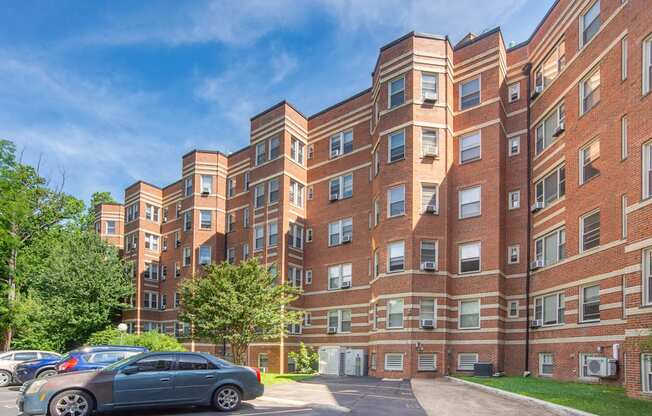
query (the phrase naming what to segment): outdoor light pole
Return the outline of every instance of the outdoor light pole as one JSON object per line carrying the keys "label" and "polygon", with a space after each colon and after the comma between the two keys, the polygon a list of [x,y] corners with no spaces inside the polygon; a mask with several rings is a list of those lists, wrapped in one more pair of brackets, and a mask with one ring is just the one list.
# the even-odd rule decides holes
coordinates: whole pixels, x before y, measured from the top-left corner
{"label": "outdoor light pole", "polygon": [[123,323],[120,323],[117,327],[117,328],[120,333],[120,343],[122,346],[123,342],[123,337],[124,333],[128,330],[128,328],[127,324]]}

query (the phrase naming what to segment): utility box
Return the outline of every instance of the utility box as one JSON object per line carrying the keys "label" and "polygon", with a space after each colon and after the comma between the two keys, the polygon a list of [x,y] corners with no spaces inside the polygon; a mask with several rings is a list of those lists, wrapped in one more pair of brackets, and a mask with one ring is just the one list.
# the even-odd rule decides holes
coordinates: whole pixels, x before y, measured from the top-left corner
{"label": "utility box", "polygon": [[477,363],[474,366],[473,376],[487,377],[491,377],[494,373],[493,363]]}

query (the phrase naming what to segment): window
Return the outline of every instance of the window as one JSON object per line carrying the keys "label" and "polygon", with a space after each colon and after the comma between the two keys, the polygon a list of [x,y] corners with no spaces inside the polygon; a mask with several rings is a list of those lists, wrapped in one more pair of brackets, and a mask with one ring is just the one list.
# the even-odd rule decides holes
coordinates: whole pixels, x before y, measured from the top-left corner
{"label": "window", "polygon": [[431,262],[435,270],[437,267],[437,241],[425,241],[421,241],[420,252],[421,270],[425,270],[430,267]]}
{"label": "window", "polygon": [[311,314],[310,312],[304,312],[304,315],[303,326],[311,326],[312,323]]}
{"label": "window", "polygon": [[278,277],[278,268],[276,263],[272,263],[268,268],[268,274],[275,279]]}
{"label": "window", "polygon": [[641,382],[642,387],[642,391],[648,393],[652,393],[652,354],[641,354],[641,362],[642,384]]}
{"label": "window", "polygon": [[305,275],[305,281],[306,285],[311,285],[312,283],[313,274],[312,270],[306,270]]}
{"label": "window", "polygon": [[235,179],[231,178],[230,177],[227,181],[227,196],[229,197],[233,197],[235,194],[236,185],[235,183]]}
{"label": "window", "polygon": [[292,179],[290,180],[289,199],[290,203],[295,206],[300,208],[303,207],[304,193],[304,185]]}
{"label": "window", "polygon": [[351,310],[331,310],[328,314],[328,324],[329,332],[351,332]]}
{"label": "window", "polygon": [[199,261],[200,265],[206,265],[210,264],[212,259],[211,256],[211,247],[206,245],[202,245],[199,249]]}
{"label": "window", "polygon": [[159,237],[148,233],[145,233],[145,249],[147,249],[153,251],[158,251],[159,249]]}
{"label": "window", "polygon": [[519,154],[520,152],[520,136],[515,136],[517,137],[512,137],[508,139],[508,152],[509,156],[514,156]]}
{"label": "window", "polygon": [[627,115],[623,115],[621,119],[621,160],[627,159],[628,155],[628,119]]}
{"label": "window", "polygon": [[628,38],[626,35],[621,41],[621,80],[623,81],[627,79],[628,69]]}
{"label": "window", "polygon": [[373,155],[374,161],[374,176],[376,176],[379,174],[381,163],[380,159],[380,155],[378,151],[376,150]]}
{"label": "window", "polygon": [[313,186],[309,186],[307,189],[307,199],[309,200],[313,200],[314,196],[314,188]]}
{"label": "window", "polygon": [[535,134],[536,139],[535,152],[538,155],[550,146],[565,129],[565,104],[561,103],[558,107],[551,111],[537,127]]}
{"label": "window", "polygon": [[186,231],[190,231],[192,227],[192,211],[186,211],[185,213],[184,211],[183,222],[183,230]]}
{"label": "window", "polygon": [[520,83],[515,83],[508,86],[508,93],[509,103],[514,102],[519,100],[520,98]]}
{"label": "window", "polygon": [[389,82],[389,97],[388,108],[394,108],[404,103],[405,101],[405,77],[400,77]]}
{"label": "window", "polygon": [[376,352],[372,352],[370,355],[370,369],[372,370],[376,370],[377,366],[377,362],[376,364],[377,358],[377,354]]}
{"label": "window", "polygon": [[581,314],[580,321],[583,322],[600,321],[600,286],[598,285],[591,286],[582,288],[581,293]]}
{"label": "window", "polygon": [[421,72],[421,92],[422,100],[437,100],[437,74],[433,73],[429,73]]}
{"label": "window", "polygon": [[290,229],[289,242],[289,246],[300,250],[303,249],[303,236],[304,228],[302,225],[294,223],[296,224],[290,224]]}
{"label": "window", "polygon": [[347,131],[345,132],[341,132],[335,135],[330,138],[330,158],[334,158],[352,152],[353,148],[353,131]]}
{"label": "window", "polygon": [[580,48],[587,44],[597,33],[599,31],[601,23],[600,14],[600,0],[596,0],[580,17],[579,29],[580,31]]}
{"label": "window", "polygon": [[200,228],[205,229],[210,229],[212,226],[212,215],[211,211],[207,210],[200,210]]}
{"label": "window", "polygon": [[110,220],[106,222],[106,234],[109,235],[115,235],[116,233],[116,223],[114,220]]}
{"label": "window", "polygon": [[436,184],[421,184],[421,213],[430,213],[434,214],[438,212],[438,200],[437,196],[438,188]]}
{"label": "window", "polygon": [[599,246],[600,244],[600,211],[596,211],[585,215],[580,220],[580,234],[581,238],[580,247],[580,252],[583,252]]}
{"label": "window", "polygon": [[176,231],[174,232],[175,248],[178,248],[180,245],[181,241],[180,236],[180,232],[178,231]]}
{"label": "window", "polygon": [[352,218],[346,218],[329,224],[329,246],[333,246],[338,245],[344,242],[348,242],[352,241]]}
{"label": "window", "polygon": [[401,353],[385,353],[385,360],[384,371],[403,371],[403,359],[404,355]]}
{"label": "window", "polygon": [[159,207],[154,206],[149,204],[146,204],[146,219],[154,222],[158,222],[159,220]]}
{"label": "window", "polygon": [[583,115],[600,102],[600,70],[598,69],[585,79],[581,81],[580,88],[581,110],[581,115]]}
{"label": "window", "polygon": [[643,42],[643,60],[642,93],[643,95],[648,94],[652,89],[652,37],[650,37]]}
{"label": "window", "polygon": [[312,159],[314,156],[314,144],[313,146],[312,144],[308,146],[308,154],[307,158],[310,159]]}
{"label": "window", "polygon": [[579,359],[580,371],[579,378],[592,381],[594,380],[598,381],[598,378],[590,376],[589,373],[588,362],[588,358],[598,355],[594,353],[579,353]]}
{"label": "window", "polygon": [[244,173],[243,185],[243,189],[244,191],[248,191],[249,190],[250,178],[250,172],[248,171]]}
{"label": "window", "polygon": [[264,245],[264,226],[262,225],[256,225],[254,229],[254,251],[262,250]]}
{"label": "window", "polygon": [[388,158],[388,162],[391,163],[405,158],[405,131],[401,130],[401,131],[396,132],[389,135],[389,144],[388,149],[389,153]]}
{"label": "window", "polygon": [[255,148],[256,165],[259,165],[265,162],[265,141],[258,143]]}
{"label": "window", "polygon": [[328,267],[328,289],[331,290],[341,289],[343,287],[351,286],[352,278],[352,263],[347,263],[345,264],[336,265]]}
{"label": "window", "polygon": [[652,249],[649,248],[643,251],[642,255],[643,259],[643,267],[642,274],[643,280],[642,284],[644,292],[642,298],[642,303],[645,305],[652,305]]}
{"label": "window", "polygon": [[305,146],[303,142],[293,136],[291,139],[291,144],[290,155],[291,159],[303,166],[304,160],[304,150]]}
{"label": "window", "polygon": [[463,189],[459,191],[459,218],[461,219],[473,217],[481,215],[481,186],[474,186],[474,187]]}
{"label": "window", "polygon": [[535,260],[539,261],[543,261],[544,266],[552,265],[564,259],[565,257],[565,246],[566,240],[564,227],[547,234],[546,235],[535,240]]}
{"label": "window", "polygon": [[516,209],[520,207],[520,191],[512,191],[510,192],[509,193],[509,209],[511,210]]}
{"label": "window", "polygon": [[652,197],[652,142],[648,142],[642,146],[643,177],[643,198],[648,198]]}
{"label": "window", "polygon": [[264,196],[265,190],[265,185],[261,183],[261,184],[256,185],[254,189],[254,208],[256,209],[261,208],[264,206],[265,202]]}
{"label": "window", "polygon": [[154,280],[158,280],[158,276],[159,266],[157,262],[150,262],[145,264],[145,270],[144,277],[148,279]]}
{"label": "window", "polygon": [[278,223],[277,221],[273,221],[268,223],[268,246],[272,247],[277,245],[278,241]]}
{"label": "window", "polygon": [[539,353],[539,376],[552,376],[553,372],[553,353]]}
{"label": "window", "polygon": [[275,159],[280,156],[280,140],[278,137],[274,137],[269,140],[269,160],[271,160]]}
{"label": "window", "polygon": [[537,69],[535,72],[535,83],[536,87],[542,90],[548,87],[552,82],[565,67],[565,43],[563,40],[557,44],[543,62]]}
{"label": "window", "polygon": [[421,131],[421,157],[433,157],[438,156],[438,130],[425,130],[425,129]]}
{"label": "window", "polygon": [[227,262],[234,265],[236,256],[236,251],[234,247],[231,247],[227,249]]}
{"label": "window", "polygon": [[459,329],[476,329],[480,328],[480,302],[479,298],[474,300],[463,300],[459,302]]}
{"label": "window", "polygon": [[204,194],[211,194],[212,192],[212,187],[213,177],[209,175],[201,175],[201,192]]}
{"label": "window", "polygon": [[627,211],[628,201],[627,196],[623,195],[621,199],[621,235],[622,239],[626,239],[627,237],[628,230],[627,217]]}
{"label": "window", "polygon": [[[175,262],[174,267],[175,265],[175,277],[180,277],[181,273],[181,268],[179,262]],[[185,262],[185,258],[184,256],[184,260]],[[190,263],[189,261],[188,265]]]}
{"label": "window", "polygon": [[600,156],[600,142],[597,139],[580,150],[580,184],[584,183],[596,176],[601,172],[596,167],[596,162]]}
{"label": "window", "polygon": [[395,187],[391,188],[387,191],[388,209],[388,217],[392,217],[399,216],[405,214],[405,185]]}
{"label": "window", "polygon": [[353,191],[353,174],[351,173],[330,180],[329,186],[330,194],[330,200],[336,200],[341,199],[348,198],[352,197]]}
{"label": "window", "polygon": [[216,366],[204,358],[200,356],[196,355],[180,355],[178,363],[178,370],[184,370],[188,371],[197,370],[207,370],[216,368]]}
{"label": "window", "polygon": [[162,251],[167,251],[168,245],[168,237],[166,236],[165,235],[162,239]]}
{"label": "window", "polygon": [[460,142],[460,164],[480,159],[481,155],[481,133],[478,131],[461,137]]}
{"label": "window", "polygon": [[375,198],[373,202],[374,220],[373,225],[376,226],[380,223],[381,216],[380,203],[378,198]]}
{"label": "window", "polygon": [[266,353],[259,353],[258,358],[258,367],[264,372],[268,371],[269,367],[269,363],[268,354]]}
{"label": "window", "polygon": [[436,319],[436,303],[435,299],[431,298],[424,298],[420,300],[420,313],[419,317],[421,321],[426,320],[431,320],[434,326]]}
{"label": "window", "polygon": [[291,285],[296,288],[302,288],[302,276],[303,272],[302,268],[295,266],[289,266],[288,269],[288,279]]}
{"label": "window", "polygon": [[551,203],[565,195],[565,166],[562,165],[556,168],[542,179],[537,182],[535,186],[536,200],[537,202],[541,202],[547,205]]}
{"label": "window", "polygon": [[460,84],[460,89],[459,93],[460,97],[460,110],[464,110],[478,105],[480,104],[480,78],[478,77]]}
{"label": "window", "polygon": [[313,232],[312,228],[308,228],[306,231],[306,242],[312,242],[313,240]]}
{"label": "window", "polygon": [[405,241],[397,241],[388,244],[388,264],[387,268],[388,272],[392,272],[403,271],[405,267]]}
{"label": "window", "polygon": [[184,184],[184,195],[187,197],[192,195],[193,193],[193,181],[192,177],[188,177],[190,178],[186,178]]}
{"label": "window", "polygon": [[272,204],[277,203],[279,199],[279,189],[280,185],[279,182],[279,178],[271,180],[268,184],[268,193],[269,203]]}
{"label": "window", "polygon": [[508,318],[518,318],[519,314],[519,302],[517,301],[509,301],[508,304]]}
{"label": "window", "polygon": [[403,299],[392,299],[387,301],[387,329],[403,328],[403,322],[404,304]]}
{"label": "window", "polygon": [[549,325],[556,325],[564,323],[565,303],[565,297],[563,293],[557,293],[538,297],[535,300],[535,315],[534,313],[535,320],[540,320],[544,326]]}
{"label": "window", "polygon": [[126,212],[126,221],[129,222],[138,219],[139,213],[139,206],[138,202],[133,204],[127,207]]}
{"label": "window", "polygon": [[380,271],[379,268],[380,263],[379,260],[379,249],[375,249],[377,250],[374,250],[373,271],[373,276],[374,278],[379,276]]}
{"label": "window", "polygon": [[144,292],[143,297],[143,307],[145,308],[158,309],[158,293],[154,292]]}
{"label": "window", "polygon": [[520,249],[519,245],[513,245],[508,247],[508,264],[518,264],[519,262],[519,253]]}
{"label": "window", "polygon": [[248,228],[250,223],[250,214],[248,206],[243,209],[243,228]]}
{"label": "window", "polygon": [[242,258],[243,260],[247,260],[249,257],[249,244],[247,243],[243,243],[242,250]]}
{"label": "window", "polygon": [[479,358],[477,353],[459,353],[458,356],[458,370],[465,371],[474,371],[474,365],[478,362]]}
{"label": "window", "polygon": [[459,244],[459,274],[468,273],[479,272],[481,268],[481,242],[472,242],[472,243]]}

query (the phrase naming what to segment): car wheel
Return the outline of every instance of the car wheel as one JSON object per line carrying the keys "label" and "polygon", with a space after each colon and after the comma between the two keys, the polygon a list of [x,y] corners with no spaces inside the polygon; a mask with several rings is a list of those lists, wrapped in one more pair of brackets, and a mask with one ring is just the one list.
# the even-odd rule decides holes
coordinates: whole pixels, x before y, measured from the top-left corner
{"label": "car wheel", "polygon": [[229,385],[220,387],[215,393],[214,398],[214,405],[218,410],[223,411],[229,411],[236,410],[240,406],[241,400],[241,395],[240,390],[236,387]]}
{"label": "car wheel", "polygon": [[39,373],[36,378],[39,379],[45,378],[53,376],[57,374],[57,371],[53,369],[46,369],[48,370],[44,370]]}
{"label": "car wheel", "polygon": [[49,405],[49,416],[88,416],[91,414],[93,406],[93,400],[86,392],[79,390],[67,390],[54,396]]}
{"label": "car wheel", "polygon": [[13,377],[11,373],[5,370],[0,370],[0,387],[5,387],[11,384]]}

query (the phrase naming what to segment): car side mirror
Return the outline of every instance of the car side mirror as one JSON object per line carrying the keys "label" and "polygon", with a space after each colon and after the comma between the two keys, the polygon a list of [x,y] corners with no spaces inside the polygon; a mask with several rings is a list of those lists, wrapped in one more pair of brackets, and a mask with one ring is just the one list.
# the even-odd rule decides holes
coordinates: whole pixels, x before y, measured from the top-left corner
{"label": "car side mirror", "polygon": [[126,375],[130,375],[138,373],[138,371],[139,371],[137,366],[130,366],[125,368],[124,368],[122,372]]}

